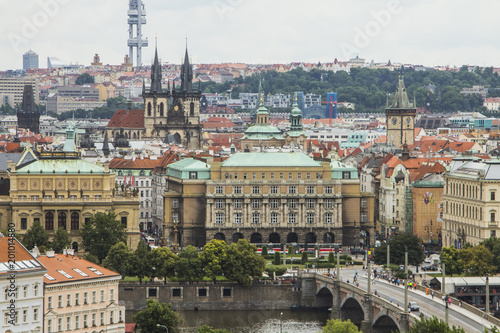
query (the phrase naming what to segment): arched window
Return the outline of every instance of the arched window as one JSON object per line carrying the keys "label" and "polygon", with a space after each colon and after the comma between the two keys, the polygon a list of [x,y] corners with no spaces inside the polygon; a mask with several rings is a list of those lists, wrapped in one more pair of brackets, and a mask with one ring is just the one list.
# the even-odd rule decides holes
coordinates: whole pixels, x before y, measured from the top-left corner
{"label": "arched window", "polygon": [[148,102],[147,109],[147,115],[150,116],[151,116],[151,108],[152,110],[151,102]]}
{"label": "arched window", "polygon": [[190,116],[194,116],[195,106],[194,107],[194,102],[191,102],[190,105]]}
{"label": "arched window", "polygon": [[79,214],[77,212],[73,212],[71,215],[71,230],[79,230],[79,223],[80,225]]}
{"label": "arched window", "polygon": [[163,117],[164,115],[164,103],[160,103],[160,109],[159,113],[160,111],[160,116]]}
{"label": "arched window", "polygon": [[60,212],[58,215],[58,228],[61,228],[66,229],[66,213],[64,212]]}
{"label": "arched window", "polygon": [[45,216],[45,230],[54,230],[54,216],[52,212],[47,212]]}

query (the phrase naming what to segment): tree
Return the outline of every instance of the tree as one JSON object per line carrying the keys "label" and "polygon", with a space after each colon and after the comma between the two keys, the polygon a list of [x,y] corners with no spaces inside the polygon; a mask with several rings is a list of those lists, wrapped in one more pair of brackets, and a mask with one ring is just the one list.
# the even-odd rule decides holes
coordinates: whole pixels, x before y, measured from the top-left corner
{"label": "tree", "polygon": [[432,318],[422,318],[418,320],[412,325],[408,331],[408,333],[465,333],[465,329],[454,326],[450,328],[444,321],[433,316]]}
{"label": "tree", "polygon": [[94,83],[94,77],[93,77],[87,73],[82,73],[84,74],[79,75],[75,81],[76,86],[77,85],[92,84]]}
{"label": "tree", "polygon": [[140,241],[137,248],[131,256],[131,268],[130,275],[139,277],[139,282],[142,283],[142,279],[146,276],[150,276],[153,275],[151,269],[151,254],[148,250],[146,243],[142,241]]}
{"label": "tree", "polygon": [[52,244],[53,250],[57,253],[62,253],[64,249],[68,247],[71,243],[71,239],[68,232],[63,227],[59,227],[54,236]]}
{"label": "tree", "polygon": [[491,237],[491,238],[485,240],[478,245],[484,245],[493,255],[493,260],[492,264],[497,267],[497,272],[500,272],[500,238],[495,237]]}
{"label": "tree", "polygon": [[178,262],[178,258],[170,249],[165,247],[162,247],[151,250],[150,257],[149,261],[152,269],[151,275],[164,279],[166,283],[167,278],[171,278],[175,277],[175,270]]}
{"label": "tree", "polygon": [[116,214],[112,212],[105,213],[99,212],[91,217],[89,222],[84,225],[80,232],[83,246],[92,254],[96,256],[100,263],[106,257],[111,247],[120,242],[126,242],[125,229],[121,222],[116,219]]}
{"label": "tree", "polygon": [[98,265],[100,264],[98,258],[96,256],[89,253],[85,255],[84,255],[83,259],[84,259],[91,262],[96,264]]}
{"label": "tree", "polygon": [[[408,250],[408,261],[409,265],[417,265],[422,263],[425,257],[422,249],[419,243],[421,240],[416,236],[410,234],[402,233],[392,237],[390,241],[390,258],[391,262],[400,265],[405,263],[405,246]],[[376,264],[384,264],[387,260],[387,244],[375,248],[374,253],[374,260]]]}
{"label": "tree", "polygon": [[352,323],[349,319],[347,321],[343,321],[338,319],[329,319],[327,322],[326,326],[323,328],[322,333],[354,333],[359,332],[359,331],[356,325]]}
{"label": "tree", "polygon": [[217,240],[213,239],[208,243],[204,246],[203,250],[200,254],[200,258],[205,271],[205,275],[213,279],[214,279],[218,276],[223,274],[222,264],[227,258],[227,244],[221,240]]}
{"label": "tree", "polygon": [[198,329],[198,333],[230,333],[230,332],[224,329],[214,329],[209,326],[205,325],[204,325]]}
{"label": "tree", "polygon": [[330,251],[328,257],[328,263],[335,263],[335,258],[334,253]]}
{"label": "tree", "polygon": [[273,265],[280,265],[281,263],[281,253],[279,251],[275,251],[273,261]]}
{"label": "tree", "polygon": [[178,255],[178,261],[176,266],[177,278],[188,281],[198,281],[202,279],[204,275],[203,270],[202,262],[200,257],[199,252],[195,247],[190,245],[183,249]]}
{"label": "tree", "polygon": [[178,313],[171,309],[171,304],[162,303],[160,304],[157,300],[148,299],[146,309],[140,311],[135,315],[133,317],[133,321],[136,322],[141,332],[156,333],[165,333],[165,329],[157,326],[157,324],[167,326],[169,333],[174,333],[179,332],[178,327],[182,321],[179,317]]}
{"label": "tree", "polygon": [[303,265],[307,263],[308,262],[308,258],[307,251],[304,251],[302,254],[301,260],[301,264],[303,264]]}
{"label": "tree", "polygon": [[132,254],[124,242],[119,242],[111,247],[106,258],[104,259],[103,264],[105,267],[117,272],[122,276],[122,279],[129,275],[132,270],[131,264]]}
{"label": "tree", "polygon": [[261,254],[264,256],[267,256],[268,254],[268,250],[267,245],[263,245],[262,248]]}
{"label": "tree", "polygon": [[36,246],[42,246],[49,247],[49,240],[48,236],[46,232],[38,220],[33,222],[33,224],[24,236],[22,242],[24,246],[28,249],[32,249]]}
{"label": "tree", "polygon": [[445,263],[445,274],[449,274],[453,277],[453,274],[461,274],[463,271],[463,262],[459,255],[459,250],[452,246],[453,247],[443,247],[440,257],[441,261]]}
{"label": "tree", "polygon": [[464,270],[467,276],[483,276],[487,274],[493,275],[497,272],[497,267],[493,265],[494,257],[492,253],[483,245],[478,245],[478,246],[467,248],[460,251],[460,256],[463,262]]}
{"label": "tree", "polygon": [[227,259],[223,264],[223,269],[225,277],[230,280],[235,281],[246,287],[250,287],[251,285],[252,277],[261,277],[265,267],[265,262],[264,258],[256,253],[256,247],[248,242],[248,240],[240,239],[237,243],[233,243],[227,247]]}

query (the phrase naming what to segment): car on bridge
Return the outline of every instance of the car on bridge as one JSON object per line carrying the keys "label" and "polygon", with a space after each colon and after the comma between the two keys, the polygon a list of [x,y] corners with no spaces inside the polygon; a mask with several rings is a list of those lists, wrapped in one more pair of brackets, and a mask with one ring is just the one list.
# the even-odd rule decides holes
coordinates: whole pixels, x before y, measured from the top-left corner
{"label": "car on bridge", "polygon": [[419,307],[417,303],[418,302],[409,302],[408,307],[409,311],[419,311]]}

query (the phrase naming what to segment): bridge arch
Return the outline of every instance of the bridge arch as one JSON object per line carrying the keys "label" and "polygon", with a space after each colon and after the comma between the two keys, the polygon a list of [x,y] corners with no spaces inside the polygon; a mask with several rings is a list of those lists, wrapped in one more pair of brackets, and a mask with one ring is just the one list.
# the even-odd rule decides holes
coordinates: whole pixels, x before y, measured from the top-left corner
{"label": "bridge arch", "polygon": [[342,322],[348,319],[352,322],[359,327],[364,319],[365,318],[365,314],[362,306],[357,299],[352,296],[347,296],[342,303],[340,310],[340,315]]}
{"label": "bridge arch", "polygon": [[331,290],[326,286],[325,286],[318,291],[316,295],[316,306],[320,308],[328,308],[332,306],[333,302],[333,294]]}
{"label": "bridge arch", "polygon": [[381,313],[374,319],[372,328],[372,332],[375,333],[396,332],[400,332],[400,328],[398,324],[398,321],[393,318],[392,315],[388,314],[383,314]]}

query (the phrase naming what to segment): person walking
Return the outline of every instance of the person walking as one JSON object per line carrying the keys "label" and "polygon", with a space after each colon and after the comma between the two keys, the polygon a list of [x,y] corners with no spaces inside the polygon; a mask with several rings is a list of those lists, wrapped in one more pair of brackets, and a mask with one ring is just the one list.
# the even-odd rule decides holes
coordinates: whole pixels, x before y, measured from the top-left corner
{"label": "person walking", "polygon": [[434,291],[431,292],[432,298],[433,300],[434,298]]}

